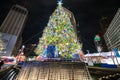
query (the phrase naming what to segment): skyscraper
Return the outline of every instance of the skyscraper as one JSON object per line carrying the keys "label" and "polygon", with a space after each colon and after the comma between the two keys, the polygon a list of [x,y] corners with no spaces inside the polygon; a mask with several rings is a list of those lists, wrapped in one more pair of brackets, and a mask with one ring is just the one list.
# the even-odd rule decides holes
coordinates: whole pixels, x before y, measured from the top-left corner
{"label": "skyscraper", "polygon": [[0,32],[6,33],[14,35],[19,36],[23,28],[24,24],[25,23],[28,12],[27,9],[18,5],[14,5],[14,7],[13,5],[9,12],[7,16],[3,22],[0,28]]}
{"label": "skyscraper", "polygon": [[18,44],[22,42],[22,40],[21,35],[26,21],[28,13],[28,10],[25,8],[19,5],[13,5],[9,12],[8,13],[0,28],[0,30],[1,38],[5,46],[5,47],[1,52],[0,50],[0,55],[10,56],[14,51],[14,53],[15,55],[17,50],[18,52],[18,48],[19,48],[21,44]]}
{"label": "skyscraper", "polygon": [[110,22],[109,21],[107,17],[102,17],[100,20],[100,26],[102,34],[106,34],[104,33],[106,32]]}
{"label": "skyscraper", "polygon": [[102,51],[104,52],[108,51],[107,46],[105,42],[104,35],[107,30],[107,28],[108,28],[110,23],[107,17],[103,17],[101,18],[99,24],[100,22],[100,29],[99,33],[101,38],[101,43]]}
{"label": "skyscraper", "polygon": [[119,8],[115,16],[109,26],[105,34],[104,35],[105,40],[108,48],[110,50],[114,48],[118,48],[120,51],[120,8]]}

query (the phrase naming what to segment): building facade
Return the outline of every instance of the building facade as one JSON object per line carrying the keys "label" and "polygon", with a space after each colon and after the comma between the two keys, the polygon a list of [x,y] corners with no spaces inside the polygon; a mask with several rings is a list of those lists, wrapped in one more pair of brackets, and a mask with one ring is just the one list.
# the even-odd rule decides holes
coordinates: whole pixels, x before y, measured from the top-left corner
{"label": "building facade", "polygon": [[[0,52],[4,52],[3,51],[7,53],[4,54],[5,53],[0,53],[2,54],[5,56],[10,56],[12,53],[15,54],[17,53],[15,51],[19,51],[14,49],[18,49],[21,45],[20,43],[18,46],[18,42],[21,42],[21,39],[22,35],[21,35],[26,21],[28,13],[28,10],[25,8],[19,5],[13,5],[9,12],[8,13],[0,28],[1,36],[2,34],[2,39],[5,45],[5,49],[2,51]],[[11,47],[9,43],[10,43],[14,46]],[[14,53],[12,52],[14,51]]]}
{"label": "building facade", "polygon": [[106,43],[109,50],[112,50],[114,48],[118,48],[120,51],[120,7],[117,12],[109,26],[105,34],[104,33],[104,38]]}
{"label": "building facade", "polygon": [[100,25],[101,31],[103,35],[104,35],[108,28],[110,23],[107,17],[103,17],[100,19],[100,23],[99,21]]}
{"label": "building facade", "polygon": [[14,35],[19,36],[23,28],[24,23],[25,23],[28,12],[27,9],[18,5],[14,5],[14,7],[13,5],[9,12],[7,16],[3,22],[0,28],[0,32],[6,33]]}
{"label": "building facade", "polygon": [[107,30],[109,26],[110,22],[107,17],[102,17],[99,22],[100,26],[100,30],[99,33],[101,38],[101,42],[100,40],[101,44],[102,52],[107,52],[108,50],[104,37],[104,35]]}

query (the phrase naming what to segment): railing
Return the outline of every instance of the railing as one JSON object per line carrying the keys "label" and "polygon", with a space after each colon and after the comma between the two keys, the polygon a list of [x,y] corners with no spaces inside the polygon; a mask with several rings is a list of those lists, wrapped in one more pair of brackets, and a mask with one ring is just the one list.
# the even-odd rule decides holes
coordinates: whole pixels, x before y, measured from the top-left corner
{"label": "railing", "polygon": [[11,67],[7,68],[0,72],[0,77],[1,75],[0,80],[14,80],[19,71],[20,70],[16,68],[13,66],[9,66]]}
{"label": "railing", "polygon": [[92,80],[92,78],[88,69],[86,64],[84,62],[86,69],[87,73],[90,80]]}
{"label": "railing", "polygon": [[120,74],[118,73],[116,73],[116,74],[104,76],[98,79],[101,80],[120,80]]}

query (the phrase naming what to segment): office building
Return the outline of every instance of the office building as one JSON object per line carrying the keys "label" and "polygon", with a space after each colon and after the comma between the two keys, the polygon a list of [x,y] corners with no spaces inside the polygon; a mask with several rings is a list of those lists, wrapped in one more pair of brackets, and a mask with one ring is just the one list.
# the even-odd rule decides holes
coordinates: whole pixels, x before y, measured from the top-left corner
{"label": "office building", "polygon": [[3,22],[0,28],[0,32],[6,33],[14,35],[19,36],[23,28],[24,24],[25,23],[28,12],[27,9],[22,7],[18,5],[14,5],[14,7],[13,5],[9,12],[7,16]]}
{"label": "office building", "polygon": [[120,8],[119,8],[116,14],[110,24],[105,34],[104,35],[104,36],[108,49],[111,50],[114,48],[118,48],[120,51]]}
{"label": "office building", "polygon": [[106,32],[108,27],[109,27],[110,22],[107,17],[102,17],[99,22],[100,26],[100,30],[99,33],[101,38],[101,42],[100,40],[101,44],[102,52],[107,52],[108,50],[104,37],[105,32]]}
{"label": "office building", "polygon": [[109,27],[110,22],[107,17],[103,17],[101,18],[99,24],[100,22],[101,33],[104,34],[106,33],[104,32],[106,32],[108,27]]}
{"label": "office building", "polygon": [[[10,56],[13,52],[13,50],[15,51],[19,51],[14,49],[21,46],[16,43],[20,42],[20,44],[22,40],[21,39],[21,35],[26,21],[28,13],[27,9],[19,5],[13,5],[9,12],[8,13],[0,28],[1,36],[2,34],[2,39],[4,43],[6,48],[5,48],[3,52],[7,52],[4,54],[5,53],[0,53],[6,56]],[[14,53],[15,55],[15,52]]]}

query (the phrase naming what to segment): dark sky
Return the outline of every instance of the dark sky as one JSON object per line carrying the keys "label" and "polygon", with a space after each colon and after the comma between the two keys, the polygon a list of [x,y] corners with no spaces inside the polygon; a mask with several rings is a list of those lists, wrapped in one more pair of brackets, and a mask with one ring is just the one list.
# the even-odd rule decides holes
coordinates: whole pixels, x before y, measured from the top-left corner
{"label": "dark sky", "polygon": [[[100,29],[100,25],[99,23],[101,18],[103,17],[107,17],[109,21],[110,22],[120,6],[120,0],[63,0],[63,6],[72,11],[75,16],[77,24],[79,24],[79,26],[77,30],[80,31],[81,39],[81,40],[83,43],[83,50],[90,50],[91,52],[95,52],[94,41],[93,43],[95,34],[97,34]],[[57,5],[57,0],[2,0],[0,3],[0,24],[1,24],[7,14],[9,10],[13,4],[18,4],[23,6],[27,8],[29,12],[28,19],[23,32],[23,43],[27,44],[30,43],[36,43],[39,41],[39,37],[41,37],[42,33],[42,31],[47,24],[49,17],[55,9]]]}

